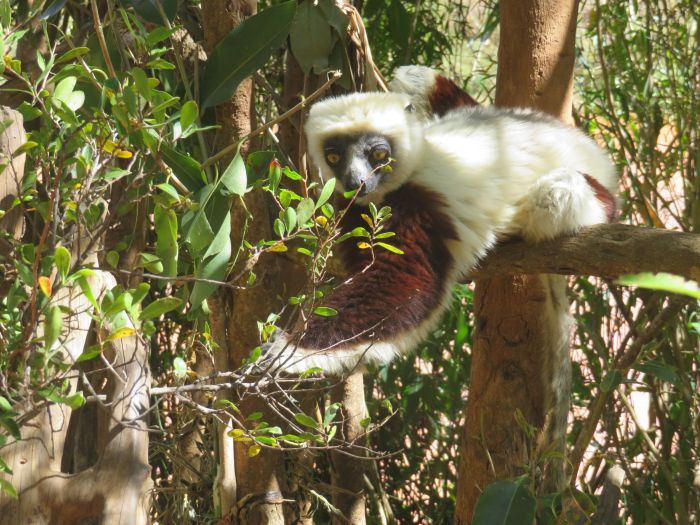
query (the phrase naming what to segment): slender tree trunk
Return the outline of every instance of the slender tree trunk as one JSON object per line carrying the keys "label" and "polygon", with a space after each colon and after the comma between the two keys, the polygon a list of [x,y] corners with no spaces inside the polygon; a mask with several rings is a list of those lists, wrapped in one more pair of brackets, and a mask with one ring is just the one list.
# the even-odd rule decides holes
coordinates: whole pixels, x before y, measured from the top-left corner
{"label": "slender tree trunk", "polygon": [[[235,291],[221,290],[209,300],[214,336],[219,347],[214,355],[216,370],[227,371],[237,368],[260,342],[256,322],[265,319],[270,312],[278,310],[281,305],[274,290],[299,289],[300,273],[285,258],[264,255],[255,267],[256,289]],[[253,458],[248,457],[246,444],[235,444],[227,434],[231,426],[221,424],[218,429],[219,455],[219,468],[217,498],[222,513],[247,524],[284,524],[283,494],[289,488],[284,454],[266,449]],[[216,107],[217,120],[222,127],[216,138],[216,149],[220,149],[250,132],[252,121],[253,82],[250,78],[242,82],[231,100]],[[203,4],[203,25],[209,51],[231,30],[257,10],[256,0],[211,0]],[[262,191],[254,191],[246,196],[246,208],[256,218],[248,227],[246,238],[253,243],[260,239],[273,237],[270,215],[270,203]],[[244,414],[260,411],[264,413],[266,421],[275,424],[275,416],[268,409],[264,399],[248,396],[242,399],[233,399]],[[246,220],[246,212],[237,202],[232,209],[232,222],[241,226]],[[234,228],[234,250],[241,244],[242,228]],[[223,391],[219,397],[232,396]],[[248,145],[244,144],[241,151],[245,153]]]}
{"label": "slender tree trunk", "polygon": [[342,425],[343,439],[349,442],[357,442],[357,446],[350,447],[341,451],[333,451],[331,455],[332,465],[333,505],[340,510],[347,522],[334,517],[334,524],[350,523],[354,525],[365,525],[365,480],[366,460],[360,459],[365,456],[363,446],[366,446],[366,440],[360,440],[365,430],[360,423],[368,414],[364,394],[364,388],[363,375],[361,371],[355,371],[337,386],[333,394],[333,400],[342,402]]}
{"label": "slender tree trunk", "polygon": [[[475,301],[475,334],[469,396],[459,472],[456,524],[470,524],[476,502],[484,488],[494,480],[518,474],[522,464],[532,463],[545,451],[564,451],[570,380],[570,361],[568,349],[569,317],[565,277],[546,275],[518,275],[487,278],[477,281]],[[577,0],[504,0],[500,3],[501,23],[496,101],[499,106],[535,107],[570,123]],[[551,491],[562,489],[565,481],[563,461],[552,459],[545,463],[540,490]],[[518,412],[537,432],[532,439],[515,417]]]}

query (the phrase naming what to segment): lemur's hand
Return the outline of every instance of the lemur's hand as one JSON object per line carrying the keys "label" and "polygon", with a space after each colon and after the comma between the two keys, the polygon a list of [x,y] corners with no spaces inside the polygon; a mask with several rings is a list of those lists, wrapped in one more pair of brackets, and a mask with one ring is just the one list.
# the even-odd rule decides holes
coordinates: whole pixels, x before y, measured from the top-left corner
{"label": "lemur's hand", "polygon": [[257,367],[262,370],[275,374],[279,372],[290,374],[300,374],[311,366],[304,366],[304,355],[302,351],[297,351],[297,347],[288,334],[281,330],[276,330],[270,337],[268,341],[261,346],[262,350],[262,356],[256,363]]}

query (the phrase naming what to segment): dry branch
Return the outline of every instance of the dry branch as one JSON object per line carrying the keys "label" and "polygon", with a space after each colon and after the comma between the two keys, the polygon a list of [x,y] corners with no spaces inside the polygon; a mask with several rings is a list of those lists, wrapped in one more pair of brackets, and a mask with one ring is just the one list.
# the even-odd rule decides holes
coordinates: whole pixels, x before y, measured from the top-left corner
{"label": "dry branch", "polygon": [[626,274],[642,272],[667,272],[700,281],[700,234],[696,234],[618,224],[609,224],[584,228],[577,235],[555,239],[537,244],[529,244],[522,241],[507,242],[500,245],[483,260],[479,269],[470,274],[471,280],[506,274],[535,274],[546,273],[566,275],[588,275],[609,278],[613,278]]}

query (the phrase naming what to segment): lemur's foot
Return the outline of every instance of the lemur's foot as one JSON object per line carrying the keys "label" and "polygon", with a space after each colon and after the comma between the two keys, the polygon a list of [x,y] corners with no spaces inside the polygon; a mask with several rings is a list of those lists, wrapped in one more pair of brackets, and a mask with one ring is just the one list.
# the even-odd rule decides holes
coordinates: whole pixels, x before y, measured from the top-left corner
{"label": "lemur's foot", "polygon": [[538,179],[527,195],[518,213],[519,217],[516,222],[523,225],[521,233],[527,240],[540,241],[575,232],[583,226],[607,222],[607,213],[605,207],[597,198],[595,192],[583,174],[566,168],[560,168]]}

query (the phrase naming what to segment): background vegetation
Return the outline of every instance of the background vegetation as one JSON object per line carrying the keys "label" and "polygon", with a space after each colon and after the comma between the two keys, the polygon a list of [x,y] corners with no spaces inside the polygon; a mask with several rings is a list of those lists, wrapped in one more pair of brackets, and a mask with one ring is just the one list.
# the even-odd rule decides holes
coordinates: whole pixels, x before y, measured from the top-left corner
{"label": "background vegetation", "polygon": [[[261,411],[249,411],[202,391],[176,392],[175,387],[212,377],[216,343],[209,310],[216,287],[245,288],[281,297],[289,306],[257,320],[262,341],[286,321],[290,308],[325,316],[321,301],[332,273],[325,264],[338,238],[334,228],[340,213],[329,201],[332,186],[311,182],[297,152],[277,136],[286,121],[273,121],[293,106],[282,99],[289,58],[285,56],[288,41],[308,83],[331,70],[350,71],[356,64],[343,30],[348,18],[332,2],[260,4],[254,22],[213,49],[203,44],[202,5],[196,2],[33,2],[0,0],[2,71],[0,102],[23,114],[27,138],[13,156],[26,155],[26,170],[12,199],[2,201],[1,219],[20,212],[25,229],[16,237],[4,222],[0,240],[0,453],[25,434],[31,411],[58,402],[88,417],[103,408],[110,344],[136,336],[146,343],[153,384],[152,408],[144,418],[149,430],[148,460],[153,482],[151,517],[156,523],[210,523],[221,513],[212,496],[216,480],[215,421],[229,416],[236,424],[229,437],[243,443],[252,460],[265,448],[305,446],[315,454],[316,467],[303,470],[297,485],[322,523],[330,519],[330,462],[326,448],[338,446],[339,405],[326,399],[316,413],[301,402],[283,409],[283,400],[271,394],[266,400],[292,424],[282,429]],[[625,472],[620,523],[695,523],[700,517],[700,358],[698,306],[663,292],[579,276],[571,291],[576,317],[573,396],[569,438],[577,489],[569,494],[585,512],[592,515],[609,466],[618,464]],[[690,232],[700,231],[700,8],[695,0],[603,2],[581,1],[573,107],[577,124],[607,146],[621,173],[622,222]],[[455,289],[455,301],[438,328],[413,356],[369,373],[365,385],[371,448],[378,457],[367,474],[369,522],[447,523],[454,517],[459,443],[470,370],[472,288],[465,284]],[[387,79],[398,64],[425,63],[444,70],[484,105],[494,100],[498,19],[496,2],[367,0],[361,8],[374,60]],[[228,99],[242,79],[255,74],[254,127],[270,122],[270,128],[233,144],[224,154],[214,106]],[[257,260],[290,251],[305,263],[309,276],[301,292],[263,289]],[[67,350],[75,309],[59,301],[62,291],[77,288],[88,298],[97,334],[76,354]],[[100,445],[75,439],[60,463],[63,472],[76,472],[94,463]],[[273,210],[270,218],[243,212],[229,220],[229,208],[254,190],[266,193]],[[561,512],[562,494],[538,498],[538,514],[544,522]],[[356,234],[377,249],[392,249],[377,245],[383,211],[376,210],[367,230]],[[118,283],[100,295],[91,280],[96,266],[114,273]],[[8,498],[20,488],[9,481],[14,466],[0,460],[0,485]],[[255,223],[272,222],[272,235],[257,237]],[[616,357],[632,355],[626,368],[612,367]],[[241,42],[265,39],[252,54]],[[350,89],[347,75],[329,90]],[[250,363],[259,358],[259,349],[250,347]],[[226,381],[246,381],[244,376],[230,375]]]}

